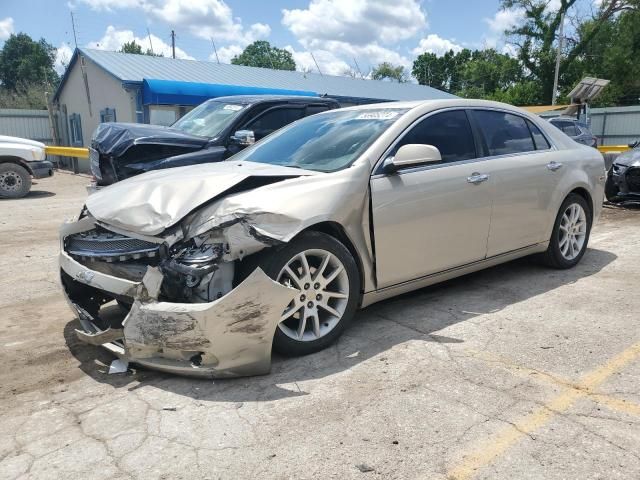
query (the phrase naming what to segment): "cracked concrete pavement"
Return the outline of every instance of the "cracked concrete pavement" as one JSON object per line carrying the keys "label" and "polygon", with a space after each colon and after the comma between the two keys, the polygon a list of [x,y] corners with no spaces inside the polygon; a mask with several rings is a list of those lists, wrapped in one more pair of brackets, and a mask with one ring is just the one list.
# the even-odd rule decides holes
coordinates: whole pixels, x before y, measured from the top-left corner
{"label": "cracked concrete pavement", "polygon": [[50,179],[38,181],[27,199],[0,202],[0,265],[3,271],[0,288],[0,478],[229,479],[254,478],[551,479],[640,478],[640,295],[640,210],[607,208],[594,230],[589,250],[578,267],[569,271],[552,271],[527,258],[387,301],[360,312],[354,325],[333,348],[301,359],[275,359],[271,375],[216,382],[181,378],[138,369],[123,375],[106,375],[111,356],[100,349],[78,343],[73,333],[76,324],[57,286],[57,229],[62,220],[80,211],[88,178],[61,173]]}

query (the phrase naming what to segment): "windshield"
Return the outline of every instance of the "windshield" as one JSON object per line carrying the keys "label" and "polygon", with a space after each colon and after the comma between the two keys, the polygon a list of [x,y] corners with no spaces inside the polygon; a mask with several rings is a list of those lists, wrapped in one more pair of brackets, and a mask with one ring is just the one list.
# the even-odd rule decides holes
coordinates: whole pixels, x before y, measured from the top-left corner
{"label": "windshield", "polygon": [[210,100],[201,104],[188,113],[171,126],[190,134],[208,137],[215,137],[246,107],[243,105],[219,102]]}
{"label": "windshield", "polygon": [[393,123],[408,109],[382,109],[352,110],[338,110],[307,117],[278,131],[267,138],[233,157],[234,162],[240,160],[306,169],[325,172],[336,171],[347,167]]}

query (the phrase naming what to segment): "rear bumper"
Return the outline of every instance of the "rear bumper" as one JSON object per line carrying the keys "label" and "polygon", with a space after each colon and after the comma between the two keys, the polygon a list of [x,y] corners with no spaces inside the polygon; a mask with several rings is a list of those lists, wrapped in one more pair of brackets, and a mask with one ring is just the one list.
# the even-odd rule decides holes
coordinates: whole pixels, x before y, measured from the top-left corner
{"label": "rear bumper", "polygon": [[53,176],[53,166],[52,162],[48,161],[35,161],[33,162],[29,162],[29,166],[32,172],[33,177],[37,179],[50,177]]}
{"label": "rear bumper", "polygon": [[[76,331],[78,338],[88,344],[101,345],[122,359],[145,367],[176,374],[200,377],[218,378],[265,374],[270,371],[272,340],[283,311],[292,299],[296,291],[274,282],[259,268],[250,274],[244,281],[218,300],[208,303],[174,303],[157,300],[163,276],[158,268],[149,267],[142,282],[135,282],[94,271],[78,262],[62,250],[59,256],[63,291],[70,306],[79,319],[82,328]],[[120,325],[107,327],[86,301],[94,294],[109,299],[126,298],[134,303]],[[76,232],[85,221],[63,225],[61,236]]]}

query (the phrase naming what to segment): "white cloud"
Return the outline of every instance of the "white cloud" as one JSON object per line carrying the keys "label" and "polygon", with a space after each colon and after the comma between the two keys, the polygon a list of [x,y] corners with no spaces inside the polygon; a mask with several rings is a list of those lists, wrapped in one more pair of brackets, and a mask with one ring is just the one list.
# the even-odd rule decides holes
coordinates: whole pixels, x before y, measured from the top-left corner
{"label": "white cloud", "polygon": [[453,41],[441,37],[436,34],[430,34],[425,38],[421,39],[418,46],[411,51],[415,55],[419,55],[425,52],[437,54],[437,56],[441,56],[452,49],[456,54],[464,48]]}
{"label": "white cloud", "polygon": [[14,33],[14,19],[10,16],[0,20],[0,40],[5,40],[9,38],[12,33]]}
{"label": "white cloud", "polygon": [[311,0],[307,9],[283,9],[282,23],[295,35],[302,45],[308,48],[319,47],[327,41],[338,41],[361,46],[379,42],[383,44],[395,42],[413,37],[427,26],[426,15],[417,0],[396,0],[392,6],[385,0]]}
{"label": "white cloud", "polygon": [[282,9],[282,24],[290,30],[303,48],[299,50],[293,47],[288,47],[292,53],[299,69],[317,71],[310,52],[312,52],[323,73],[332,74],[341,74],[354,69],[354,57],[366,76],[370,66],[385,62],[410,67],[412,62],[393,48],[396,43],[413,37],[427,27],[426,15],[418,0],[397,0],[391,9],[387,0],[310,0],[306,9]]}
{"label": "white cloud", "polygon": [[[230,63],[233,57],[239,55],[243,52],[244,48],[239,45],[231,45],[220,48],[217,49],[218,58],[221,63]],[[216,61],[216,56],[214,51],[209,57],[209,60]]]}
{"label": "white cloud", "polygon": [[60,74],[64,72],[70,61],[72,56],[73,52],[72,48],[67,43],[63,42],[57,49],[54,63],[54,67],[56,71]]}
{"label": "white cloud", "polygon": [[160,21],[172,26],[185,29],[194,36],[208,40],[212,38],[216,40],[227,41],[246,45],[256,40],[265,38],[269,35],[271,30],[268,25],[261,23],[256,23],[245,29],[240,19],[233,17],[232,9],[222,0],[78,0],[96,10],[141,9],[150,19]]}
{"label": "white cloud", "polygon": [[[135,36],[132,30],[119,30],[109,24],[101,40],[90,42],[87,47],[103,50],[118,51],[124,43],[134,41],[142,47],[143,51],[149,48],[149,36],[139,37]],[[151,39],[154,53],[160,53],[166,57],[170,57],[172,53],[171,46],[158,37],[152,34]],[[176,58],[185,59],[195,59],[183,50],[176,46]]]}
{"label": "white cloud", "polygon": [[508,30],[519,24],[524,18],[524,10],[520,9],[505,9],[497,12],[493,18],[484,18],[484,21],[488,24],[490,31],[497,35],[502,35],[506,29]]}
{"label": "white cloud", "polygon": [[[316,50],[313,54],[323,74],[334,75],[342,75],[353,67],[343,60],[335,56],[332,52],[325,50]],[[292,54],[298,70],[318,73],[318,69],[310,52],[306,51],[297,51],[290,45],[283,48]]]}

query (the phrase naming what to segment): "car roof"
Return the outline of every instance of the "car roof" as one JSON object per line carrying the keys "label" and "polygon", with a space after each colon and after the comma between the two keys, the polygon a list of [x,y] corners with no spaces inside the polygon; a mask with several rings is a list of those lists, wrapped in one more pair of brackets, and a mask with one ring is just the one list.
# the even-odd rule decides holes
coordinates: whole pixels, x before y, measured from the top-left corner
{"label": "car roof", "polygon": [[280,102],[306,104],[333,104],[338,105],[338,102],[334,98],[322,97],[287,95],[237,95],[235,96],[226,96],[213,98],[208,101],[213,101],[237,104],[249,105],[270,102]]}
{"label": "car roof", "polygon": [[417,109],[424,112],[445,108],[451,108],[455,107],[466,108],[480,108],[509,110],[515,113],[530,115],[524,110],[509,104],[498,102],[485,100],[454,98],[449,99],[437,99],[413,101],[389,102],[385,102],[347,107],[342,110],[359,110],[382,109],[406,109],[410,110]]}

